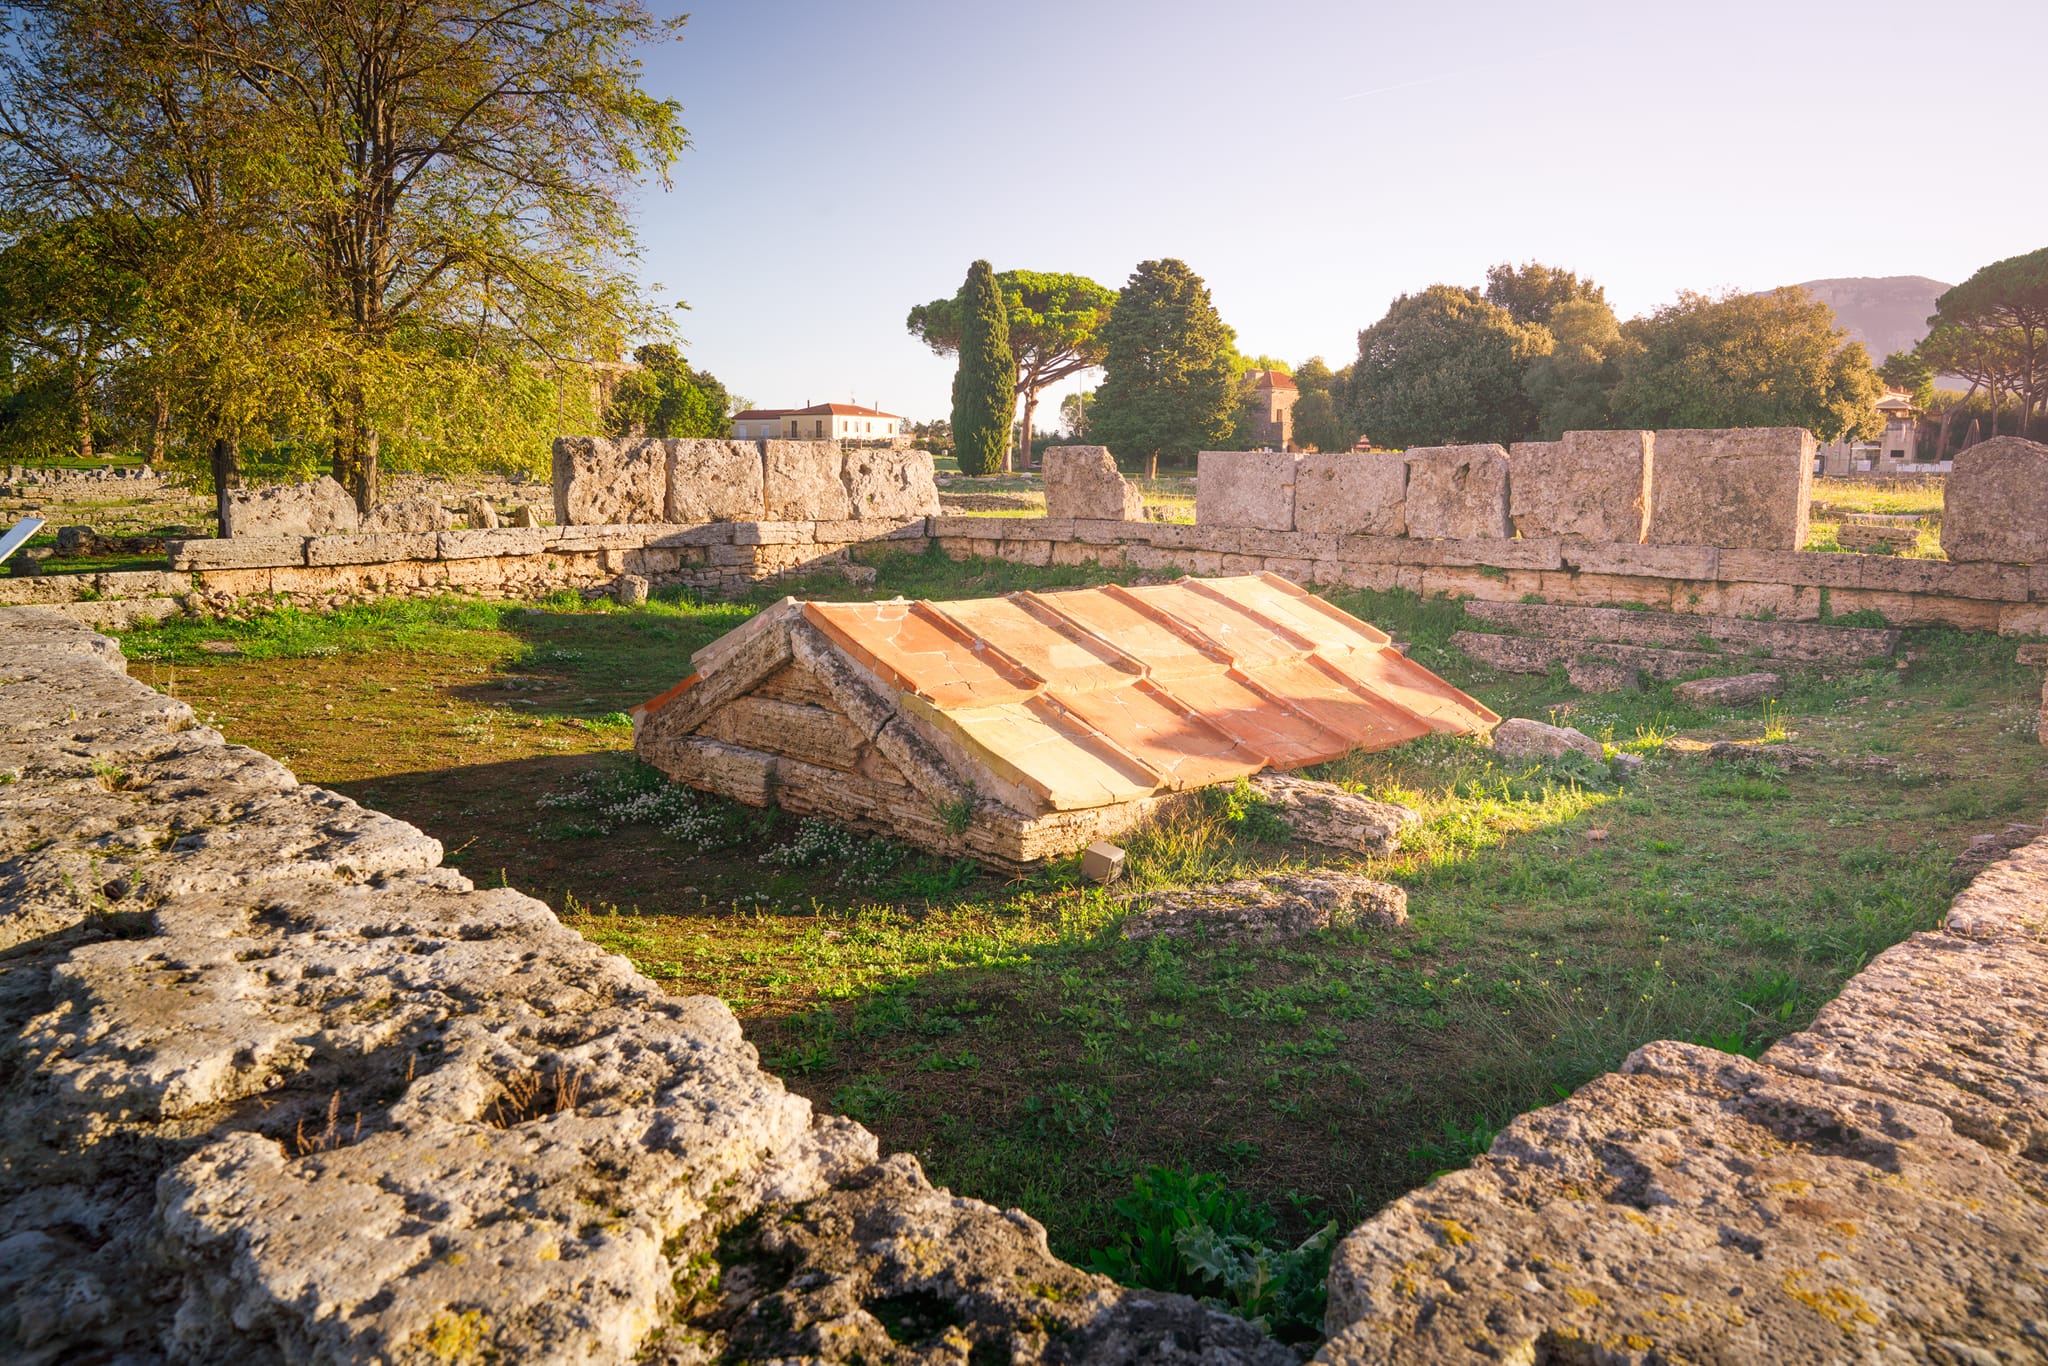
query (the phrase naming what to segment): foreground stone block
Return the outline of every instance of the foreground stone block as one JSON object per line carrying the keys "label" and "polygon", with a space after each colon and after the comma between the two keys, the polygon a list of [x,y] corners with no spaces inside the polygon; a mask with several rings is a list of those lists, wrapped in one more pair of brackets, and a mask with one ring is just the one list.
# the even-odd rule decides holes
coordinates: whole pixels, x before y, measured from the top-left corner
{"label": "foreground stone block", "polygon": [[1392,927],[1407,923],[1407,896],[1400,887],[1351,874],[1331,871],[1307,873],[1275,873],[1208,886],[1178,889],[1155,894],[1124,924],[1123,938],[1135,940],[1156,936],[1270,939],[1303,935],[1345,925],[1364,924]]}
{"label": "foreground stone block", "polygon": [[1950,560],[2039,564],[2048,563],[2048,445],[2011,437],[1997,437],[1960,452],[1945,482],[1941,545]]}
{"label": "foreground stone block", "polygon": [[1737,676],[1702,679],[1677,684],[1673,688],[1673,695],[1676,700],[1694,707],[1732,706],[1747,706],[1763,700],[1782,690],[1783,678],[1778,673],[1756,672]]}
{"label": "foreground stone block", "polygon": [[940,511],[932,459],[928,451],[859,447],[845,450],[842,459],[842,479],[853,518],[898,521],[935,515]]}
{"label": "foreground stone block", "polygon": [[723,520],[756,521],[765,517],[763,454],[759,443],[713,439],[671,439],[666,441],[666,483],[665,522],[691,524]]}
{"label": "foreground stone block", "polygon": [[431,533],[453,529],[454,517],[434,498],[420,497],[379,503],[361,521],[359,530],[365,533],[396,534]]}
{"label": "foreground stone block", "polygon": [[1197,462],[1197,525],[1204,527],[1230,527],[1285,531],[1293,530],[1298,457],[1287,452],[1235,451],[1200,451]]}
{"label": "foreground stone block", "polygon": [[1524,718],[1512,718],[1501,722],[1495,731],[1492,742],[1494,750],[1504,757],[1514,759],[1556,759],[1574,751],[1597,761],[1605,756],[1602,743],[1573,728],[1554,726]]}
{"label": "foreground stone block", "polygon": [[842,478],[842,451],[836,442],[771,440],[763,442],[764,456],[765,519],[771,521],[845,520],[855,515]]}
{"label": "foreground stone block", "polygon": [[655,438],[612,438],[582,436],[556,438],[553,447],[553,487],[557,525],[658,523],[664,521],[667,492],[667,455],[665,443]]}
{"label": "foreground stone block", "polygon": [[1398,454],[1371,452],[1332,452],[1302,454],[1296,479],[1294,529],[1302,532],[1344,535],[1403,536],[1407,530],[1405,504],[1409,474],[1406,460]]}
{"label": "foreground stone block", "polygon": [[166,543],[167,556],[174,571],[302,566],[306,564],[308,538],[300,535],[284,535],[227,539],[171,540]]}
{"label": "foreground stone block", "polygon": [[1414,448],[1405,453],[1408,472],[1405,508],[1407,536],[1420,539],[1509,539],[1508,452],[1496,443]]}
{"label": "foreground stone block", "polygon": [[1120,473],[1107,447],[1097,446],[1048,447],[1043,454],[1042,469],[1048,517],[1111,521],[1142,521],[1144,514],[1142,496]]}
{"label": "foreground stone block", "polygon": [[310,536],[357,531],[360,519],[358,509],[347,491],[329,475],[308,482],[229,492],[227,534],[232,537]]}
{"label": "foreground stone block", "polygon": [[1808,537],[1815,438],[1803,428],[1663,429],[1655,433],[1649,543],[1679,545],[1709,545],[1732,549],[1798,551]]}
{"label": "foreground stone block", "polygon": [[1575,537],[1596,543],[1642,543],[1648,524],[1653,466],[1654,435],[1646,431],[1567,431],[1558,442],[1519,442],[1511,448],[1509,481],[1510,513],[1514,532],[1523,537]]}
{"label": "foreground stone block", "polygon": [[1329,783],[1276,772],[1264,772],[1251,780],[1252,788],[1280,811],[1297,839],[1362,855],[1387,857],[1396,851],[1402,830],[1419,823],[1419,813],[1399,804],[1373,800]]}

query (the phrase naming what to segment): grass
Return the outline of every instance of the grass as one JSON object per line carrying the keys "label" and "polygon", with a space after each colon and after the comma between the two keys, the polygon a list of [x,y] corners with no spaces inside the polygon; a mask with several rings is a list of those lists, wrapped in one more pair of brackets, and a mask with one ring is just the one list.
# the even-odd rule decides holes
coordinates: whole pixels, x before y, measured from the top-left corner
{"label": "grass", "polygon": [[[1399,593],[1331,593],[1503,714],[1564,720],[1647,763],[1627,782],[1609,764],[1503,764],[1473,741],[1438,738],[1325,766],[1321,776],[1415,807],[1423,819],[1392,858],[1357,861],[1287,843],[1235,792],[1183,804],[1129,839],[1128,886],[1109,891],[1082,882],[1072,859],[1012,879],[675,790],[632,761],[622,712],[688,673],[688,655],[788,588],[746,602],[704,603],[671,593],[635,610],[564,595],[525,607],[463,600],[387,601],[319,616],[280,608],[237,623],[168,622],[125,637],[134,673],[187,699],[232,739],[274,752],[314,780],[423,826],[471,878],[544,896],[572,926],[678,992],[713,992],[729,1001],[768,1065],[821,1106],[856,1116],[958,1191],[1036,1215],[1063,1256],[1112,1258],[1148,1237],[1133,1221],[1160,1170],[1217,1177],[1258,1216],[1263,1248],[1290,1249],[1473,1157],[1513,1115],[1563,1096],[1650,1039],[1675,1037],[1750,1055],[1802,1024],[1875,952],[1936,921],[1955,889],[1947,867],[1972,834],[2042,814],[2048,781],[2030,726],[2039,677],[2013,663],[2013,642],[1946,631],[1912,631],[1912,667],[1794,678],[1769,708],[1702,714],[1661,688],[1586,698],[1555,678],[1497,675],[1448,650],[1463,606]],[[1128,893],[1308,862],[1358,868],[1408,889],[1412,923],[1270,944],[1119,938]],[[874,595],[957,597],[1103,581],[1096,568],[1046,569],[927,556],[882,557]],[[1678,736],[1759,740],[1898,761],[1899,774],[1775,769],[1767,756],[1714,768],[1671,749]],[[795,592],[854,597],[837,578]]]}
{"label": "grass", "polygon": [[1887,481],[1816,478],[1813,488],[1809,537],[1804,548],[1811,551],[1842,551],[1838,538],[1839,527],[1852,514],[1919,515],[1921,519],[1915,544],[1897,553],[1903,558],[1945,559],[1939,540],[1943,506],[1943,483],[1939,480],[1913,480]]}

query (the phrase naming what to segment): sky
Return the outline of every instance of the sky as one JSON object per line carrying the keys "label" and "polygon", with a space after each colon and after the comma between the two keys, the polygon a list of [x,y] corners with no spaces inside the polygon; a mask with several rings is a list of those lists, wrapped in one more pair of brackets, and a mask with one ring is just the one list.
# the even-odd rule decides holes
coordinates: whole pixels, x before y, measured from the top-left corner
{"label": "sky", "polygon": [[1935,4],[1635,0],[1631,3],[1211,3],[1207,0],[860,0],[649,0],[660,13],[690,12],[681,42],[644,52],[646,88],[680,102],[692,142],[666,189],[642,193],[638,270],[658,301],[690,305],[676,316],[689,358],[757,407],[855,401],[920,420],[947,415],[952,367],[906,332],[911,306],[956,292],[970,262],[1080,273],[1119,288],[1140,260],[1178,256],[1203,277],[1244,352],[1344,364],[1393,298],[1438,282],[1479,285],[1490,263],[1538,259],[1594,278],[1623,318],[1666,304],[1681,290],[1761,289],[1826,276],[1925,275],[1956,283],[1985,263],[2048,245],[2048,177],[2027,168],[2011,131],[2037,124],[2039,53],[2048,50],[2048,5],[2039,0],[1958,0]]}

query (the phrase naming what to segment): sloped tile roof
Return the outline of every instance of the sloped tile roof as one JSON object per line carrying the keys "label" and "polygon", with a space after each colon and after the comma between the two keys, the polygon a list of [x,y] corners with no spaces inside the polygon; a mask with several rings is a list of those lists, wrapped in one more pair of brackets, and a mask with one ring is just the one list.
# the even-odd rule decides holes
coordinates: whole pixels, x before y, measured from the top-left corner
{"label": "sloped tile roof", "polygon": [[951,735],[976,760],[1058,810],[1083,808],[1320,762],[1357,749],[1385,749],[1434,731],[1480,732],[1499,720],[1489,709],[1390,648],[1387,635],[1273,574],[1133,588],[1111,587],[953,602],[805,603],[802,612],[830,641],[898,692],[900,702]]}

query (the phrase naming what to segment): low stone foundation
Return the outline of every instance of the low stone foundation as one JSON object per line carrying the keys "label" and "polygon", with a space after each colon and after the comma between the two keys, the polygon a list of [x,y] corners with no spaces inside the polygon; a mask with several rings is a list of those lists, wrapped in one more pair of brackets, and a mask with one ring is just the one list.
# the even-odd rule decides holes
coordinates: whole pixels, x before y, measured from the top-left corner
{"label": "low stone foundation", "polygon": [[730,1011],[714,997],[675,997],[562,926],[545,905],[509,889],[476,889],[421,831],[297,780],[279,763],[197,724],[189,707],[128,678],[115,644],[50,611],[6,607],[0,616],[0,1108],[0,1357],[8,1361],[697,1362],[729,1357],[839,1361],[892,1359],[896,1304],[939,1305],[949,1326],[918,1360],[1289,1362],[1294,1357],[1246,1324],[1180,1297],[1135,1293],[1056,1261],[1031,1218],[933,1190],[907,1155],[878,1162],[874,1137],[849,1120],[819,1115],[762,1069]]}

